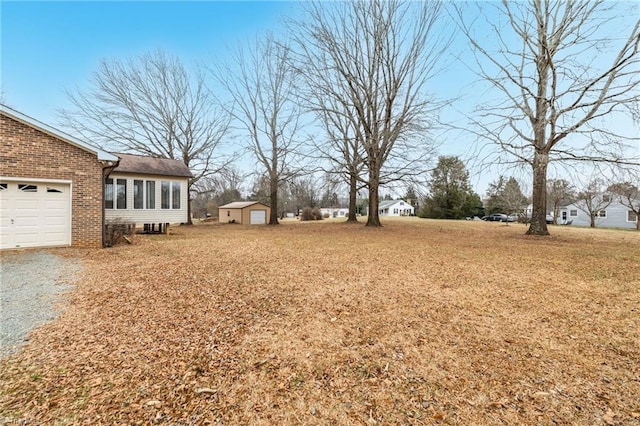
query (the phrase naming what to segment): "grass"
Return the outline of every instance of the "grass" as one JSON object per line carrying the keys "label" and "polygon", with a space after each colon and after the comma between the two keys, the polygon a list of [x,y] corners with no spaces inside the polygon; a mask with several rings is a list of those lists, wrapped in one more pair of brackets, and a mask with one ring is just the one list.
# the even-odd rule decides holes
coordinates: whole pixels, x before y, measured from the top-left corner
{"label": "grass", "polygon": [[525,237],[523,225],[409,219],[384,221],[381,230],[329,220],[311,223],[286,222],[276,228],[215,224],[173,228],[170,237],[137,236],[134,245],[94,251],[69,250],[63,253],[81,258],[84,270],[64,312],[56,321],[36,330],[22,352],[0,361],[0,422],[20,420],[52,424],[343,424],[460,424],[640,424],[640,239],[637,232],[554,227],[550,238]]}

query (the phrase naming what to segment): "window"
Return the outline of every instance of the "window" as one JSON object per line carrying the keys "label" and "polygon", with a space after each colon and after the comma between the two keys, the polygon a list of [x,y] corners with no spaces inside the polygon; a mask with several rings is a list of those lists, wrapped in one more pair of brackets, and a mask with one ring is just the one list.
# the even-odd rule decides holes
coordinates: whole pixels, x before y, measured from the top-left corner
{"label": "window", "polygon": [[146,208],[149,209],[155,209],[155,181],[147,181],[146,184]]}
{"label": "window", "polygon": [[600,210],[597,214],[597,216],[601,218],[605,218],[607,217],[606,212],[606,210]]}
{"label": "window", "polygon": [[127,194],[126,185],[126,179],[116,179],[116,195],[117,209],[127,209],[126,200],[126,192]]}
{"label": "window", "polygon": [[6,183],[0,183],[0,191],[3,191],[8,189],[8,184]]}
{"label": "window", "polygon": [[181,187],[180,182],[172,182],[172,209],[180,209],[180,197]]}
{"label": "window", "polygon": [[573,217],[577,217],[578,215],[578,211],[576,210],[570,210],[570,216]]}
{"label": "window", "polygon": [[113,179],[109,178],[108,177],[105,181],[104,198],[105,196],[105,209],[113,209],[114,207],[114,190]]}
{"label": "window", "polygon": [[170,207],[170,182],[166,181],[162,181],[161,184],[161,208],[164,209],[169,209]]}
{"label": "window", "polygon": [[46,188],[46,192],[49,193],[61,193],[64,191],[59,190],[59,189],[47,186]]}
{"label": "window", "polygon": [[629,210],[627,213],[627,221],[629,222],[636,223],[638,220],[638,216],[636,212],[632,210]]}
{"label": "window", "polygon": [[18,184],[18,189],[23,192],[37,192],[37,188],[39,188],[35,185],[25,184]]}
{"label": "window", "polygon": [[144,182],[141,180],[133,180],[133,187],[134,209],[143,209],[144,193]]}

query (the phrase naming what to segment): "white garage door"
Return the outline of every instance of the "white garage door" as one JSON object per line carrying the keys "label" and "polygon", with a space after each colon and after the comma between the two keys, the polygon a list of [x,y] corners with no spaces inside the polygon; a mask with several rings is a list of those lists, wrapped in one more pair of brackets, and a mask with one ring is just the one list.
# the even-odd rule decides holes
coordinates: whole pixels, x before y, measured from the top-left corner
{"label": "white garage door", "polygon": [[250,213],[250,223],[251,225],[258,224],[266,224],[266,210],[251,210]]}
{"label": "white garage door", "polygon": [[11,248],[38,247],[67,245],[71,245],[71,193],[69,184],[28,181],[15,181],[10,182],[0,182],[0,249]]}

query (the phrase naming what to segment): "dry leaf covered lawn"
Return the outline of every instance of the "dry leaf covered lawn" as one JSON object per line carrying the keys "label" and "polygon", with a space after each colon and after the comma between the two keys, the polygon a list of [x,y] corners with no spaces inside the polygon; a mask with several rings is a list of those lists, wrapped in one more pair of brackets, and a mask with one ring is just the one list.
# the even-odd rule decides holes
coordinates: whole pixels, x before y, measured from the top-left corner
{"label": "dry leaf covered lawn", "polygon": [[216,224],[173,228],[170,236],[137,236],[133,245],[93,251],[61,251],[80,259],[84,269],[59,319],[33,332],[30,341],[22,352],[0,361],[0,421],[34,424],[165,424],[169,425],[234,424],[277,425],[488,424],[640,424],[640,234],[632,231],[612,231],[554,227],[551,238],[525,237],[523,225],[410,219],[385,221],[382,229],[325,221],[321,223],[285,223],[275,228]]}

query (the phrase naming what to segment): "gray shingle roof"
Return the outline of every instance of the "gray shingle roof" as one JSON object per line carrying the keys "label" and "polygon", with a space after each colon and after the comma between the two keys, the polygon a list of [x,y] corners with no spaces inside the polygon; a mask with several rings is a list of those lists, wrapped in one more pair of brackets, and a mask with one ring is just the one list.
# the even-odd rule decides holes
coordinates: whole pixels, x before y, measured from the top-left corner
{"label": "gray shingle roof", "polygon": [[170,176],[189,177],[193,177],[191,172],[182,161],[178,160],[121,153],[114,153],[121,159],[118,165],[113,172],[119,172],[144,174]]}

